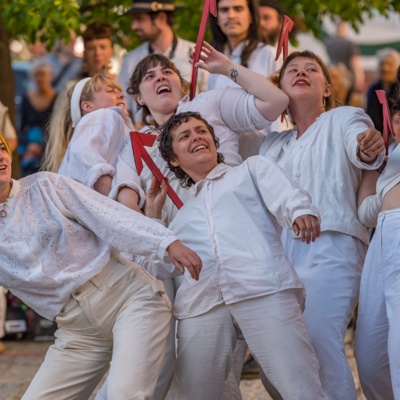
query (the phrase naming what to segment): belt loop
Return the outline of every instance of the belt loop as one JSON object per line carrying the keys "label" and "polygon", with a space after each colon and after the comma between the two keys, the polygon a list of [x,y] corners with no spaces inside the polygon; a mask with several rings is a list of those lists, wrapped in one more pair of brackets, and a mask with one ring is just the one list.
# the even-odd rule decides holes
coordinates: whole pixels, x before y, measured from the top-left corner
{"label": "belt loop", "polygon": [[102,291],[104,286],[101,280],[98,279],[97,276],[96,276],[89,280],[99,289],[97,290]]}

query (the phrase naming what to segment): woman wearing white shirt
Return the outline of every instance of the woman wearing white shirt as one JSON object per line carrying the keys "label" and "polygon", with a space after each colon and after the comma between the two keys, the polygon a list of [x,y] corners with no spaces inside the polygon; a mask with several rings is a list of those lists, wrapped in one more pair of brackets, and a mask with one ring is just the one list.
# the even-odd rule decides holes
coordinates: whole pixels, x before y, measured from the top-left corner
{"label": "woman wearing white shirt", "polygon": [[292,53],[283,64],[279,77],[279,86],[290,98],[288,111],[297,128],[280,133],[274,132],[268,135],[264,141],[260,153],[270,156],[297,182],[311,194],[313,201],[321,212],[321,236],[318,242],[307,246],[284,230],[282,240],[286,251],[296,271],[305,284],[307,295],[304,316],[310,337],[321,366],[320,374],[323,387],[329,399],[346,400],[357,399],[352,375],[345,355],[343,342],[346,329],[358,299],[360,277],[368,242],[367,229],[357,220],[357,204],[356,197],[361,178],[361,169],[377,169],[382,162],[384,155],[383,139],[363,110],[350,107],[335,107],[329,73],[321,59],[310,51]]}
{"label": "woman wearing white shirt", "polygon": [[[275,120],[288,104],[288,98],[281,90],[259,75],[233,62],[212,47],[204,41],[202,49],[202,56],[200,61],[196,66],[212,73],[225,75],[241,87],[228,87],[199,94],[190,100],[186,93],[189,85],[182,78],[172,62],[164,56],[157,54],[150,55],[141,61],[136,68],[131,78],[128,93],[135,96],[138,106],[142,108],[147,119],[151,122],[152,126],[145,127],[142,131],[157,133],[157,128],[163,124],[176,113],[188,111],[196,111],[207,117],[208,121],[214,126],[216,134],[220,142],[220,152],[224,155],[226,164],[231,165],[237,165],[243,162],[238,152],[239,134],[262,129],[269,125],[269,121]],[[111,197],[118,198],[121,187],[129,186],[131,177],[136,176],[136,168],[134,163],[130,141],[128,141],[119,158],[115,174]],[[168,174],[168,167],[159,155],[156,141],[153,148],[149,151],[162,171]],[[186,190],[182,189],[173,174],[169,174],[170,182],[174,188],[180,192],[184,200]],[[150,172],[146,174],[145,183],[141,175],[142,184],[146,185],[151,177]]]}
{"label": "woman wearing white shirt", "polygon": [[400,107],[397,103],[392,119],[393,135],[396,147],[391,153],[382,174],[376,171],[366,171],[359,192],[359,206],[358,214],[361,222],[370,227],[377,226],[369,248],[362,273],[355,343],[355,352],[360,380],[364,394],[369,399],[380,399],[385,400],[400,399],[400,362],[399,358],[400,348],[400,292],[399,288],[400,254],[399,248],[400,228],[400,145],[400,131],[399,127],[400,119]]}
{"label": "woman wearing white shirt", "polygon": [[[120,86],[114,79],[100,74],[92,78],[85,78],[76,83],[71,93],[68,107],[53,116],[50,125],[49,141],[46,150],[45,161],[42,169],[56,172],[74,179],[95,190],[107,196],[110,192],[112,179],[115,173],[115,167],[119,153],[129,136],[129,132],[134,130],[132,123],[127,114],[124,95]],[[140,187],[138,179],[132,196],[137,196],[134,209],[138,212],[145,199]]]}
{"label": "woman wearing white shirt", "polygon": [[11,152],[0,134],[0,224],[2,231],[2,240],[0,244],[0,282],[29,306],[45,318],[57,321],[56,342],[49,348],[44,361],[24,396],[24,400],[72,398],[87,400],[112,361],[108,378],[108,394],[111,399],[149,398],[154,389],[166,346],[171,316],[171,307],[161,283],[153,278],[137,265],[113,253],[115,249],[163,260],[167,250],[175,267],[182,271],[184,264],[198,280],[201,261],[195,253],[181,244],[169,230],[138,213],[132,211],[68,178],[48,172],[42,172],[17,181],[11,179]]}

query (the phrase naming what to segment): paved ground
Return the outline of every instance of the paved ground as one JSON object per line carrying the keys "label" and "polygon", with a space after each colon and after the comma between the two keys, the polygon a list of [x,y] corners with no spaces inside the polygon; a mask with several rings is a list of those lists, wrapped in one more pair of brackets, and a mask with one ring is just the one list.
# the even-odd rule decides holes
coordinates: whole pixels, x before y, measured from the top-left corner
{"label": "paved ground", "polygon": [[[20,400],[29,383],[40,365],[43,359],[50,342],[34,342],[30,341],[16,342],[5,342],[6,348],[6,352],[0,355],[0,400]],[[271,400],[262,385],[259,379],[241,380],[241,387],[243,400]],[[354,357],[352,343],[346,344],[346,351],[349,363],[351,367],[357,388],[358,400],[365,400],[360,388]],[[94,399],[93,395],[90,400]]]}

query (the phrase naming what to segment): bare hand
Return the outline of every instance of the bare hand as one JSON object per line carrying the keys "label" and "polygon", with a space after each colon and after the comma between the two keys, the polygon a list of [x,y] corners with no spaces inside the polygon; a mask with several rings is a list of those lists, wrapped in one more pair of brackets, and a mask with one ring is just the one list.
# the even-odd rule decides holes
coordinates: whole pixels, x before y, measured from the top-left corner
{"label": "bare hand", "polygon": [[163,208],[166,199],[167,193],[167,186],[165,181],[163,179],[161,186],[153,174],[151,184],[146,194],[145,215],[151,218],[161,219],[162,208]]}
{"label": "bare hand", "polygon": [[312,215],[302,215],[296,218],[293,225],[293,230],[298,237],[301,233],[301,238],[302,242],[306,242],[308,245],[311,241],[315,242],[316,238],[320,236],[320,224],[318,218]]}
{"label": "bare hand", "polygon": [[384,149],[384,141],[380,132],[374,128],[368,128],[366,131],[357,135],[357,141],[360,149],[358,153],[360,160],[366,163],[370,163],[374,161],[377,157]]}
{"label": "bare hand", "polygon": [[[220,74],[226,75],[229,74],[229,67],[232,63],[232,61],[222,53],[218,51],[214,48],[207,42],[203,41],[200,57],[200,61],[195,64],[195,68],[196,67],[203,69],[211,73]],[[190,63],[193,63],[193,60],[189,60]]]}
{"label": "bare hand", "polygon": [[188,271],[193,279],[198,280],[199,276],[202,266],[202,262],[199,256],[192,250],[184,245],[178,240],[168,246],[167,250],[175,267],[183,274],[185,267]]}

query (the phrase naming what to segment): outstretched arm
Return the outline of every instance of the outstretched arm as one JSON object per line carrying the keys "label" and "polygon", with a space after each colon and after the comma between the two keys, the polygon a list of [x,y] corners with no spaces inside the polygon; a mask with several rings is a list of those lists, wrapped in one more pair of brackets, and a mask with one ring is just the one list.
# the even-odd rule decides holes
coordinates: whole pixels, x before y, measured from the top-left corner
{"label": "outstretched arm", "polygon": [[289,99],[287,95],[271,82],[267,79],[252,71],[232,61],[223,54],[219,52],[206,42],[203,42],[202,51],[199,62],[195,66],[203,69],[211,73],[220,74],[224,75],[231,79],[248,92],[256,97],[256,106],[260,113],[267,119],[271,121],[276,120],[288,105]]}

